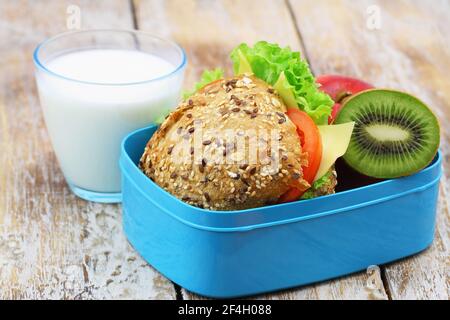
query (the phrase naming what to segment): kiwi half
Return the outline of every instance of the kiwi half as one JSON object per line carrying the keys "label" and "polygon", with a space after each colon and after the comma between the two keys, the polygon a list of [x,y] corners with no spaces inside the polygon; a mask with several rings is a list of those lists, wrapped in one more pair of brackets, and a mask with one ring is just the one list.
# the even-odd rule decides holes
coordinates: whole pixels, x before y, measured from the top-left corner
{"label": "kiwi half", "polygon": [[436,155],[440,141],[440,132],[437,118],[427,106],[420,100],[406,93],[387,89],[371,89],[350,97],[344,104],[335,121],[336,124],[354,121],[355,126],[350,143],[344,158],[348,165],[364,175],[377,178],[394,178],[408,175],[418,172],[429,164]]}

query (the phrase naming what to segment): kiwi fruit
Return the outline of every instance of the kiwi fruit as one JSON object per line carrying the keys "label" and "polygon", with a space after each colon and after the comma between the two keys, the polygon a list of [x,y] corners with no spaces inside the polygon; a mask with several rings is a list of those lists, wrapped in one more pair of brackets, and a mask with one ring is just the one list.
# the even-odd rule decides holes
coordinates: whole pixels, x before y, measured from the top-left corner
{"label": "kiwi fruit", "polygon": [[348,165],[357,171],[370,177],[379,178],[394,178],[413,174],[424,168],[435,158],[440,142],[440,132],[438,120],[431,110],[421,101],[412,95],[398,91],[383,89],[371,89],[357,94],[349,98],[344,104],[335,121],[336,124],[354,121],[355,127],[346,153],[343,158]]}

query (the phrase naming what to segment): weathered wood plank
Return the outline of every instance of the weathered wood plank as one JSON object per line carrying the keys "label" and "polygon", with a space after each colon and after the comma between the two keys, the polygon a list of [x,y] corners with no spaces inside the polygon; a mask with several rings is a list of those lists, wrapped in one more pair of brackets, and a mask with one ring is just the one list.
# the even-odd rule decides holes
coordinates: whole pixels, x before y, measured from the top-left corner
{"label": "weathered wood plank", "polygon": [[174,299],[176,295],[172,284],[149,267],[128,244],[122,232],[120,207],[116,205],[105,205],[89,203],[76,198],[68,189],[56,162],[44,124],[35,89],[31,57],[33,48],[46,37],[66,30],[66,10],[69,5],[78,5],[81,10],[81,28],[133,28],[129,1],[91,0],[42,1],[1,1],[0,6],[0,50],[2,56],[0,66],[0,299],[37,299],[146,298],[155,299],[159,298]]}
{"label": "weathered wood plank", "polygon": [[258,40],[276,41],[283,45],[289,45],[294,49],[299,50],[301,45],[296,34],[295,28],[283,0],[272,1],[268,0],[261,1],[217,0],[206,1],[202,0],[172,0],[168,1],[154,0],[136,0],[135,4],[137,12],[138,24],[140,29],[174,39],[185,49],[188,57],[188,63],[186,79],[185,83],[187,87],[197,81],[202,71],[208,68],[223,67],[231,74],[231,63],[228,56],[231,50],[238,44],[242,42],[252,43]]}
{"label": "weathered wood plank", "polygon": [[[20,1],[0,3],[0,39],[0,50],[3,54],[0,64],[0,191],[0,298],[174,298],[175,294],[170,283],[145,264],[127,244],[121,232],[118,206],[91,204],[75,198],[67,189],[52,152],[35,93],[30,56],[36,43],[49,35],[64,30],[67,4],[77,4],[81,9],[82,27],[133,27],[128,1],[110,1]],[[446,76],[449,72],[449,35],[443,30],[448,30],[448,1],[436,1],[432,7],[425,1],[375,1],[382,10],[382,29],[371,31],[366,29],[367,7],[375,2],[323,1],[290,1],[315,73],[342,73],[362,77],[377,85],[395,87],[413,92],[430,104],[442,119],[445,175],[442,184],[435,244],[426,253],[389,266],[384,270],[392,298],[448,298],[449,286],[448,235],[449,225],[448,200],[449,160],[448,102],[450,83]],[[190,58],[187,80],[188,87],[196,80],[202,69],[229,64],[227,56],[232,47],[241,41],[252,42],[261,39],[277,42],[298,49],[302,47],[284,1],[154,1],[136,1],[139,23],[145,30],[174,38],[185,47]],[[262,297],[281,299],[305,299],[386,298],[385,292],[376,292],[367,288],[368,275],[362,273],[334,281]],[[185,291],[185,298],[199,298]]]}
{"label": "weathered wood plank", "polygon": [[[442,130],[442,142],[441,146],[444,156],[444,175],[442,179],[435,240],[430,249],[417,256],[386,266],[384,270],[392,299],[448,299],[450,290],[449,269],[449,248],[448,239],[450,228],[448,202],[449,171],[450,113],[450,80],[447,76],[450,72],[450,36],[447,31],[450,27],[450,22],[446,15],[450,10],[450,3],[446,1],[434,1],[432,5],[427,1],[326,1],[290,0],[312,66],[316,74],[329,73],[345,74],[362,78],[378,86],[396,88],[410,92],[427,102],[440,118]],[[376,10],[381,14],[380,29],[371,29],[367,27],[368,19],[373,19]]]}
{"label": "weathered wood plank", "polygon": [[[230,74],[231,66],[228,56],[231,49],[241,42],[253,43],[259,40],[265,40],[278,43],[283,46],[288,45],[293,49],[300,50],[302,46],[288,8],[284,1],[255,0],[239,1],[216,0],[210,1],[184,1],[179,0],[165,1],[152,0],[146,1],[140,0],[135,2],[139,27],[145,31],[158,32],[163,36],[172,38],[181,44],[186,50],[189,61],[186,86],[191,86],[198,78],[203,69],[224,66]],[[366,288],[368,276],[363,273],[321,284],[269,295],[256,297],[262,299],[358,299],[387,298],[383,289],[381,293]],[[184,290],[183,294],[186,299],[196,299],[201,298]]]}

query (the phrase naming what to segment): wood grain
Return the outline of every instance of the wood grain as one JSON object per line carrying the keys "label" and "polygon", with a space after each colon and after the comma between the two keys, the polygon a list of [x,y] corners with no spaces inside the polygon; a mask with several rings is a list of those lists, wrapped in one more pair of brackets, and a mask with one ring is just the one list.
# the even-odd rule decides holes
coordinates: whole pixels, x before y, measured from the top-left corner
{"label": "wood grain", "polygon": [[[160,31],[163,36],[172,38],[181,44],[185,49],[189,58],[188,73],[186,87],[193,84],[205,68],[226,67],[229,73],[231,72],[229,53],[236,45],[242,42],[253,43],[259,40],[265,40],[278,43],[283,46],[289,45],[293,50],[302,50],[302,44],[298,36],[288,7],[284,1],[217,1],[165,1],[162,7],[160,1],[147,1],[141,0],[136,2],[138,22],[139,28],[148,31]],[[358,299],[387,298],[383,289],[380,294],[365,287],[369,277],[363,273],[321,284],[258,297],[260,299]],[[184,299],[197,299],[201,297],[183,290]],[[157,29],[158,25],[167,25],[171,27]]]}
{"label": "wood grain", "polygon": [[171,0],[167,1],[153,0],[136,0],[135,4],[139,29],[174,39],[185,49],[188,57],[187,75],[185,84],[187,88],[197,81],[202,71],[208,68],[224,67],[229,74],[231,74],[231,63],[228,56],[232,49],[241,42],[247,42],[252,43],[258,40],[276,41],[283,45],[289,45],[296,50],[300,50],[301,44],[297,36],[295,27],[283,0],[244,1],[236,0]]}
{"label": "wood grain", "polygon": [[[414,94],[428,104],[438,116],[441,122],[442,138],[441,148],[444,156],[444,174],[441,182],[436,234],[434,242],[430,249],[412,258],[391,264],[382,269],[385,274],[388,288],[392,299],[448,299],[450,290],[449,269],[449,236],[450,228],[448,202],[449,175],[450,109],[450,80],[448,76],[450,72],[450,35],[448,31],[450,27],[450,21],[446,15],[450,10],[450,3],[446,1],[434,1],[432,6],[426,1],[329,1],[325,0],[313,1],[291,0],[290,2],[312,66],[316,74],[331,73],[345,74],[362,78],[380,87],[396,88]],[[381,17],[381,28],[372,30],[367,27],[368,8],[374,5],[379,8]]]}
{"label": "wood grain", "polygon": [[81,10],[81,27],[86,28],[132,28],[132,16],[129,3],[121,0],[113,1],[42,1],[0,1],[0,51],[2,55],[0,62],[0,291],[0,299],[118,299],[123,298],[174,299],[176,295],[172,283],[161,276],[148,266],[128,244],[122,232],[120,207],[116,205],[105,205],[89,203],[79,199],[70,193],[55,159],[41,113],[34,83],[32,59],[32,51],[37,44],[49,36],[66,30],[66,10],[68,5],[78,5]]}
{"label": "wood grain", "polygon": [[[134,24],[131,8],[135,8],[137,26],[143,30],[176,40],[185,48],[189,59],[185,87],[190,87],[198,78],[203,69],[223,66],[230,73],[229,51],[239,43],[265,40],[290,46],[305,53],[315,74],[337,73],[360,77],[379,86],[396,88],[411,92],[428,103],[439,116],[442,127],[442,149],[444,157],[444,175],[441,183],[435,242],[431,248],[419,255],[374,270],[372,274],[360,273],[314,285],[256,297],[263,299],[448,299],[450,290],[449,269],[449,244],[450,216],[449,212],[450,148],[449,112],[450,90],[450,40],[449,1],[435,0],[432,6],[425,0],[406,1],[294,0],[133,0],[99,0],[19,1],[0,2],[0,116],[0,299],[118,299],[122,298],[175,299],[176,294],[172,283],[148,266],[128,244],[122,232],[119,206],[89,203],[74,197],[67,188],[54,156],[41,113],[34,83],[31,55],[36,44],[51,35],[66,30],[66,10],[68,5],[80,6],[82,28],[132,28]],[[367,29],[368,6],[379,6],[382,21],[380,30]],[[183,290],[183,299],[196,299],[200,297]]]}

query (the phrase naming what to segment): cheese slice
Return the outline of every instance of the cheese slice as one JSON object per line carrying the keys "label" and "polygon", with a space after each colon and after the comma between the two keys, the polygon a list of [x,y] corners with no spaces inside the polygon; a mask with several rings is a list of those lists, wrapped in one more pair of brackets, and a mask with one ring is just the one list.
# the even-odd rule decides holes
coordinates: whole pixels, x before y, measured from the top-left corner
{"label": "cheese slice", "polygon": [[316,181],[329,171],[331,167],[339,157],[343,156],[347,150],[355,123],[353,122],[349,122],[343,124],[318,126],[321,137],[322,143],[322,159],[317,173],[314,179]]}
{"label": "cheese slice", "polygon": [[238,75],[245,74],[249,73],[249,74],[253,73],[252,69],[250,65],[250,64],[242,53],[240,49],[238,52],[240,61],[239,62],[239,69],[237,73]]}
{"label": "cheese slice", "polygon": [[285,76],[284,72],[282,72],[279,77],[277,81],[273,86],[277,91],[283,100],[285,104],[288,108],[298,108],[297,102],[294,95],[287,82],[286,76]]}
{"label": "cheese slice", "polygon": [[[297,108],[298,106],[294,95],[292,91],[289,87],[284,71],[280,75],[277,81],[273,86],[274,88],[279,94],[288,108]],[[237,73],[238,75],[245,74],[252,74],[252,69],[250,64],[240,50],[238,51],[239,57],[239,69]]]}

